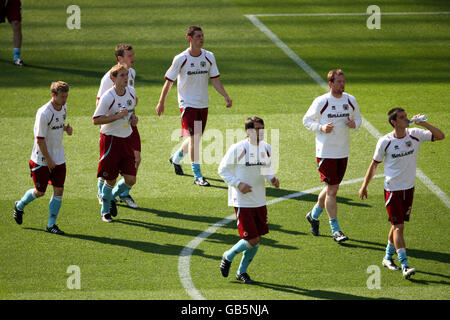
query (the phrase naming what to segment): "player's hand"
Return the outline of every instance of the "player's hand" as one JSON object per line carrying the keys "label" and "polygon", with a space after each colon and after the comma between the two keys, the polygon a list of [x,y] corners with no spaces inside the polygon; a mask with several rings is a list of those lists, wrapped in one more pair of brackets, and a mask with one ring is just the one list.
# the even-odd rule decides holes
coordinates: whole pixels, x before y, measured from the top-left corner
{"label": "player's hand", "polygon": [[359,191],[359,196],[361,200],[364,200],[364,196],[367,200],[367,188],[365,187],[361,187],[361,189]]}
{"label": "player's hand", "polygon": [[279,180],[275,177],[271,179],[271,181],[272,185],[276,187],[277,188],[279,188],[280,182],[279,184]]}
{"label": "player's hand", "polygon": [[347,126],[353,129],[357,128],[356,127],[356,125],[355,121],[350,119],[350,117],[346,118],[348,119],[348,122],[346,124]]}
{"label": "player's hand", "polygon": [[134,114],[133,113],[130,119],[131,120],[130,122],[132,126],[137,126],[139,118],[138,120],[138,117]]}
{"label": "player's hand", "polygon": [[238,190],[239,189],[241,193],[245,194],[250,192],[252,191],[251,186],[245,183],[241,182],[238,186]]}
{"label": "player's hand", "polygon": [[47,166],[50,171],[52,171],[56,166],[55,162],[53,160],[49,158],[50,159],[46,159]]}
{"label": "player's hand", "polygon": [[69,123],[65,128],[64,128],[67,134],[67,135],[71,136],[73,133],[73,129],[70,125]]}
{"label": "player's hand", "polygon": [[226,106],[227,108],[231,108],[232,106],[232,99],[228,96],[226,96],[225,99],[226,102]]}
{"label": "player's hand", "polygon": [[121,108],[117,114],[118,119],[124,118],[124,117],[128,116],[128,109],[126,108]]}
{"label": "player's hand", "polygon": [[162,103],[158,103],[158,104],[155,109],[157,114],[158,114],[158,116],[162,115],[164,111],[164,104]]}
{"label": "player's hand", "polygon": [[333,130],[334,126],[333,127],[333,122],[330,122],[325,125],[322,125],[320,128],[321,131],[325,133],[329,133]]}

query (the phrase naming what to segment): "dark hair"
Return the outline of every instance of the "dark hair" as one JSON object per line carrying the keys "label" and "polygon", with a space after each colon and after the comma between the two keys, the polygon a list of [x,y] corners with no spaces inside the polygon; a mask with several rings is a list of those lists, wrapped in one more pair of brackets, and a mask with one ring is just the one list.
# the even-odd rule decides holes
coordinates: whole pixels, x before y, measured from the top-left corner
{"label": "dark hair", "polygon": [[256,116],[254,116],[246,119],[245,124],[245,129],[254,129],[255,122],[256,123],[258,123],[264,126],[264,121],[260,118]]}
{"label": "dark hair", "polygon": [[119,44],[118,44],[115,49],[115,53],[116,57],[120,57],[119,56],[123,57],[124,55],[124,51],[132,50],[133,49],[131,45],[123,43]]}
{"label": "dark hair", "polygon": [[406,111],[402,108],[398,107],[390,110],[387,115],[388,115],[388,121],[391,125],[393,128],[394,126],[391,121],[393,120],[396,121],[397,119],[397,115],[399,112],[403,112]]}
{"label": "dark hair", "polygon": [[192,37],[196,31],[202,31],[201,27],[197,26],[192,26],[188,27],[186,34],[186,37],[190,36]]}

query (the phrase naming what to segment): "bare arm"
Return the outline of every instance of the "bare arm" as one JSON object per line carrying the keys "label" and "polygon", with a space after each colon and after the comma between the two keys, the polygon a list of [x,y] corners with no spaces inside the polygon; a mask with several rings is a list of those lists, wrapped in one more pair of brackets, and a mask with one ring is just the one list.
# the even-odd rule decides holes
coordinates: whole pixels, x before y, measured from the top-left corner
{"label": "bare arm", "polygon": [[165,103],[165,101],[169,92],[173,85],[173,82],[168,80],[166,80],[162,90],[158,104],[155,109],[158,116],[162,115],[164,111]]}
{"label": "bare arm", "polygon": [[50,156],[47,149],[46,140],[43,138],[38,138],[37,141],[37,143],[41,152],[45,158],[47,165],[50,171],[55,168],[56,165]]}
{"label": "bare arm", "polygon": [[374,176],[377,170],[379,163],[374,160],[372,160],[372,162],[369,167],[367,171],[362,185],[359,191],[359,196],[363,201],[364,197],[367,199],[367,186]]}
{"label": "bare arm", "polygon": [[433,141],[442,140],[445,138],[445,134],[439,129],[435,127],[427,122],[418,122],[416,124],[425,128],[431,132],[433,136]]}
{"label": "bare arm", "polygon": [[215,78],[211,78],[211,82],[214,87],[225,99],[227,108],[231,108],[232,106],[232,100],[228,95],[225,90],[219,78],[217,77]]}
{"label": "bare arm", "polygon": [[105,115],[93,118],[93,124],[96,125],[107,124],[115,121],[128,115],[128,111],[126,108],[122,108],[118,113],[111,115],[107,116]]}

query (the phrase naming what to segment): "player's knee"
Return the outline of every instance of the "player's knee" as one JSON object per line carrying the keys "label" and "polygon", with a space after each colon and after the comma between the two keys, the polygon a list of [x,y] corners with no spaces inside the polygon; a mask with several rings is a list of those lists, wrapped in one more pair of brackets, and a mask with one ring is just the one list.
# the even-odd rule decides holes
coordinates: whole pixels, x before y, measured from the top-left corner
{"label": "player's knee", "polygon": [[128,177],[124,177],[125,181],[126,184],[131,187],[132,186],[135,184],[136,184],[136,176],[126,176]]}
{"label": "player's knee", "polygon": [[34,194],[36,197],[37,198],[41,197],[45,195],[45,191],[40,191],[36,189],[34,193]]}
{"label": "player's knee", "polygon": [[259,237],[261,236],[258,236],[252,239],[248,240],[249,244],[253,247],[257,245],[258,245],[258,242],[259,244],[261,238]]}
{"label": "player's knee", "polygon": [[339,187],[339,185],[328,185],[326,194],[328,195],[326,196],[332,197],[336,197]]}
{"label": "player's knee", "polygon": [[64,190],[64,188],[54,188],[54,195],[57,196],[63,196]]}

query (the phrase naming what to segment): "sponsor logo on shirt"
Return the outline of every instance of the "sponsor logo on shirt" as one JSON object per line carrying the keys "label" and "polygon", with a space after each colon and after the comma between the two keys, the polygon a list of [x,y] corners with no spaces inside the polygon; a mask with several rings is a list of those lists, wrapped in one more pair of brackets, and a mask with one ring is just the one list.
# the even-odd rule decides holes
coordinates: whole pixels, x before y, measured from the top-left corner
{"label": "sponsor logo on shirt", "polygon": [[414,149],[407,152],[404,152],[396,154],[393,154],[391,155],[393,159],[397,158],[402,157],[410,155],[414,153]]}
{"label": "sponsor logo on shirt", "polygon": [[53,126],[49,129],[56,130],[64,128],[64,124],[62,124],[57,126]]}
{"label": "sponsor logo on shirt", "polygon": [[330,118],[335,118],[348,117],[351,115],[348,113],[339,113],[335,114],[328,114],[327,117]]}
{"label": "sponsor logo on shirt", "polygon": [[196,71],[189,71],[188,70],[187,75],[193,75],[202,74],[206,74],[209,72],[206,70],[198,70]]}

